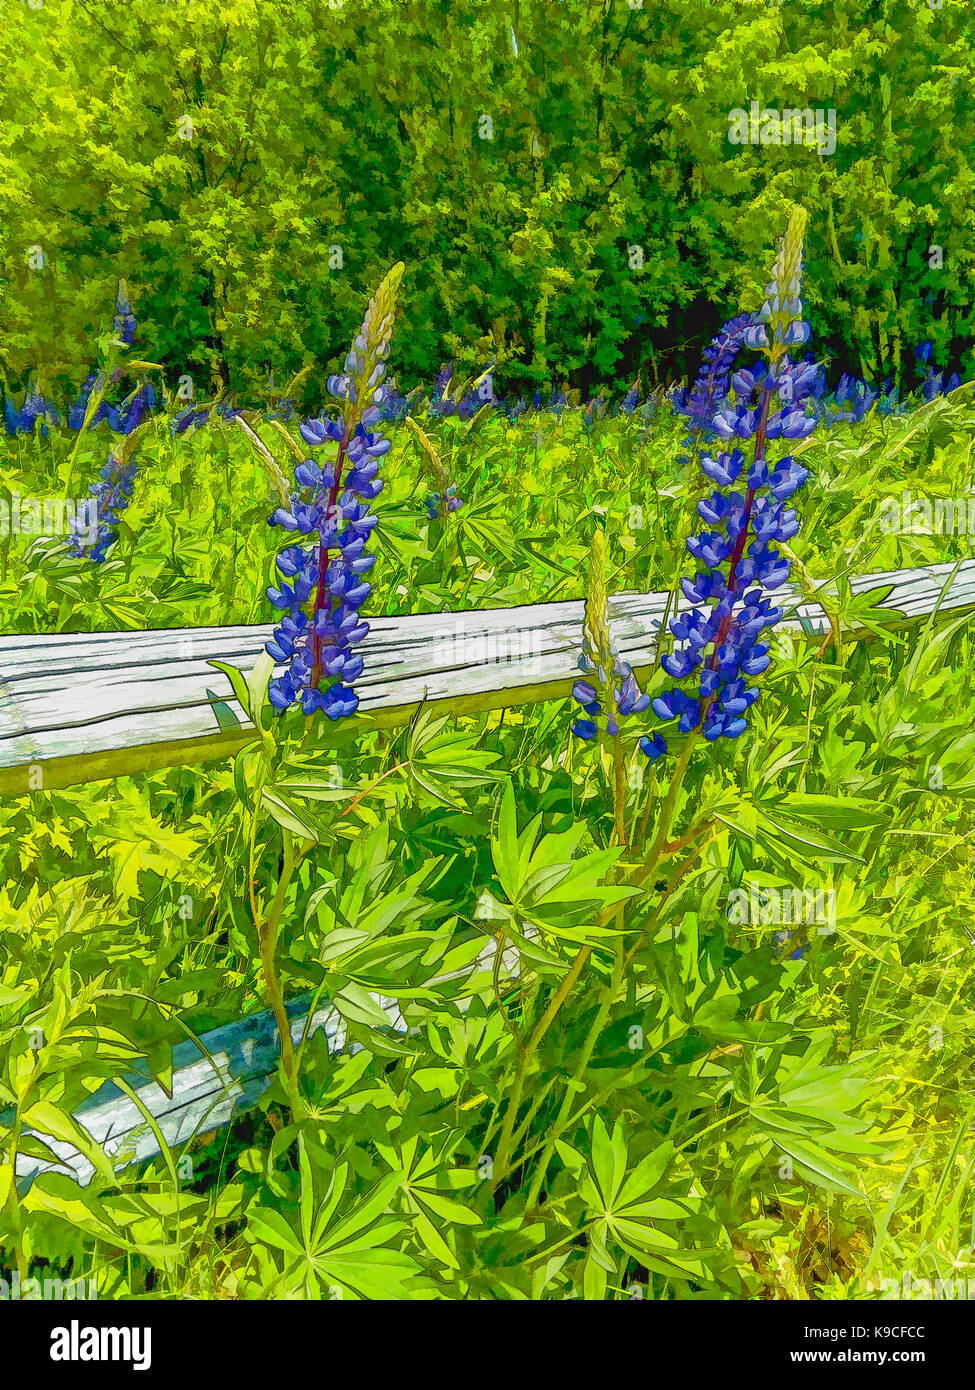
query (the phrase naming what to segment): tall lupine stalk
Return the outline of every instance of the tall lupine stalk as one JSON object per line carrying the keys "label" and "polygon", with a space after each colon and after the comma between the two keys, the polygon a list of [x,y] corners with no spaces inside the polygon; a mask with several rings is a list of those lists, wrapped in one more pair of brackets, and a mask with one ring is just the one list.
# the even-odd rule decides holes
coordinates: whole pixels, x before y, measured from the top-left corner
{"label": "tall lupine stalk", "polygon": [[309,457],[297,465],[290,507],[280,506],[271,517],[271,524],[316,540],[308,549],[293,545],[279,554],[276,568],[292,583],[267,589],[271,602],[286,613],[266,647],[270,656],[289,665],[284,674],[270,683],[268,695],[273,708],[283,710],[300,700],[305,715],[320,710],[332,721],[354,713],[359,701],[352,684],[364,668],[362,657],[354,650],[370,629],[358,612],[372,588],[364,578],[376,558],[365,553],[366,540],[378,521],[367,505],[380,493],[379,460],[390,448],[390,441],[371,428],[380,422],[385,372],[403,263],[396,263],[377,290],[345,362],[346,375],[328,377],[328,393],[343,403],[336,420],[327,416],[301,424],[300,437],[314,451],[330,446],[318,463]]}
{"label": "tall lupine stalk", "polygon": [[[691,695],[676,687],[653,700],[654,711],[665,722],[676,720],[682,733],[700,730],[708,740],[737,737],[747,728],[746,712],[760,694],[746,679],[759,675],[770,665],[768,645],[758,640],[783,614],[766,595],[788,580],[790,564],[773,543],[788,541],[798,530],[797,514],[783,504],[802,486],[809,474],[788,453],[771,463],[768,458],[769,441],[803,439],[814,430],[816,422],[803,406],[817,379],[814,363],[793,364],[788,351],[807,342],[811,332],[802,320],[800,299],[804,212],[794,212],[774,267],[758,322],[744,331],[744,346],[762,351],[769,362],[736,374],[733,384],[747,401],[717,409],[708,425],[721,440],[753,440],[752,460],[746,467],[744,492],[730,491],[746,466],[745,454],[736,447],[715,457],[703,454],[700,467],[721,489],[697,504],[701,518],[715,529],[687,539],[687,549],[705,568],[680,584],[693,609],[670,620],[670,630],[682,645],[662,659],[663,669],[677,681],[694,677],[698,689]],[[759,402],[752,407],[747,398],[757,389]]]}
{"label": "tall lupine stalk", "polygon": [[[714,440],[713,417],[724,404],[731,388],[731,373],[736,359],[741,350],[745,333],[757,321],[756,315],[745,313],[737,316],[725,323],[703,353],[703,363],[693,387],[688,391],[682,390],[673,401],[675,411],[686,418],[689,430],[683,445],[689,452],[680,456],[679,462],[689,468],[699,465],[702,445]],[[677,585],[669,593],[660,628],[667,626],[677,602]],[[661,647],[658,651],[658,665],[662,652]],[[680,517],[683,522],[683,506]]]}
{"label": "tall lupine stalk", "polygon": [[129,400],[127,411],[107,406],[102,399],[108,384],[121,374],[115,369],[116,353],[124,351],[133,344],[138,328],[127,294],[125,282],[119,280],[113,325],[114,342],[103,370],[87,379],[88,392],[74,445],[69,459],[67,487],[69,491],[78,449],[83,433],[105,415],[113,431],[124,433],[125,439],[110,447],[107,459],[89,493],[97,509],[96,535],[93,544],[85,537],[85,529],[78,523],[69,534],[70,553],[78,558],[86,558],[95,563],[103,562],[116,539],[121,515],[130,503],[134,486],[140,419],[154,398],[150,387],[139,387]]}
{"label": "tall lupine stalk", "polygon": [[[624,818],[625,788],[624,755],[618,718],[641,714],[650,707],[650,698],[642,693],[630,666],[619,654],[610,634],[608,607],[606,542],[603,530],[597,526],[591,545],[585,598],[582,651],[577,663],[586,678],[575,681],[572,693],[575,700],[582,706],[584,717],[577,718],[572,725],[572,734],[584,741],[598,740],[602,732],[599,720],[605,717],[605,732],[612,741],[614,776],[614,823],[617,842],[623,844],[626,838]],[[651,741],[643,739],[640,747],[651,759],[656,755]]]}
{"label": "tall lupine stalk", "polygon": [[[790,220],[758,320],[744,331],[742,345],[763,352],[768,363],[735,378],[735,391],[746,396],[758,389],[758,404],[721,405],[707,424],[721,440],[753,440],[743,492],[716,492],[699,504],[700,517],[716,529],[688,539],[688,551],[706,567],[682,587],[695,607],[671,621],[671,630],[682,645],[662,661],[674,679],[695,679],[692,696],[676,687],[653,700],[655,713],[688,734],[659,805],[649,796],[645,813],[656,810],[654,840],[642,863],[629,870],[628,887],[653,884],[663,860],[675,861],[652,913],[641,915],[628,943],[620,905],[605,909],[595,920],[598,929],[616,915],[620,934],[608,982],[597,985],[597,1006],[530,1181],[525,1205],[530,1211],[539,1200],[556,1146],[572,1122],[575,1085],[584,1075],[638,948],[651,936],[665,906],[703,850],[714,827],[709,819],[691,826],[674,844],[668,841],[683,782],[699,733],[711,740],[739,737],[747,725],[744,715],[759,694],[746,681],[769,667],[768,646],[757,639],[783,616],[764,595],[788,579],[789,562],[773,547],[795,534],[799,521],[783,503],[801,487],[809,474],[787,454],[772,461],[768,456],[770,441],[806,438],[816,425],[803,408],[816,375],[815,364],[793,365],[788,352],[809,340],[800,302],[804,213],[798,210]],[[528,1126],[517,1123],[517,1110],[531,1059],[522,1055],[505,1114],[494,1171],[496,1184],[526,1161],[516,1152]],[[526,1051],[532,1051],[577,982],[596,944],[595,938],[581,946]],[[720,488],[731,489],[747,464],[742,450],[735,448],[716,457],[702,456],[701,468]],[[586,624],[584,660],[595,661],[604,693],[607,686],[608,635]],[[605,596],[597,580],[590,579],[590,595],[597,612],[605,612]],[[667,750],[659,734],[645,751],[653,762]],[[574,692],[578,701],[600,693],[593,681]],[[602,715],[606,693],[586,713]],[[595,732],[577,728],[583,737]]]}
{"label": "tall lupine stalk", "polygon": [[[133,343],[138,330],[138,324],[129,302],[125,281],[119,280],[118,285],[112,332],[114,336],[102,369],[88,377],[82,391],[82,396],[72,409],[72,422],[77,419],[77,433],[68,463],[66,490],[70,493],[76,459],[83,435],[102,417],[101,411],[104,394],[110,383],[116,381],[121,374],[117,366],[118,355],[125,352]],[[141,416],[143,408],[141,402],[137,409],[136,424]],[[110,427],[115,431],[119,426],[119,421],[110,421]],[[107,467],[111,467],[113,457],[110,453]],[[100,481],[105,482],[105,472],[103,468]],[[132,430],[124,430],[130,436]],[[147,396],[144,403],[149,403]]]}
{"label": "tall lupine stalk", "polygon": [[456,482],[452,481],[449,476],[438,451],[432,441],[412,418],[407,417],[407,423],[429,461],[429,473],[436,490],[426,495],[425,503],[429,519],[434,521],[439,517],[445,520],[451,514],[459,510],[464,500],[458,495]]}
{"label": "tall lupine stalk", "polygon": [[704,351],[702,367],[693,387],[679,406],[677,411],[686,416],[692,434],[691,443],[696,445],[702,432],[707,437],[714,414],[723,404],[730,390],[732,367],[742,347],[746,331],[756,323],[756,315],[742,314],[727,322]]}
{"label": "tall lupine stalk", "polygon": [[112,445],[97,482],[90,487],[89,494],[96,508],[96,523],[94,541],[86,536],[87,524],[76,521],[69,534],[70,553],[78,558],[86,558],[95,563],[104,562],[109,549],[116,539],[121,515],[130,503],[137,469],[135,457],[138,443],[138,431],[134,430],[122,440]]}

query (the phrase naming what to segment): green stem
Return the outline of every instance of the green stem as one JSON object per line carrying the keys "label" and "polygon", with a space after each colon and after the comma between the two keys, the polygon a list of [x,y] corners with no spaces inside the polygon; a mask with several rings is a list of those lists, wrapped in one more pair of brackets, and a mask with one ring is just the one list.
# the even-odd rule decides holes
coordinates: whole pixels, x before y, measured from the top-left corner
{"label": "green stem", "polygon": [[529,1067],[537,1049],[579,976],[593,949],[589,946],[584,946],[579,951],[521,1054],[510,1099],[506,1109],[495,1162],[494,1184],[498,1183],[509,1171],[508,1158],[511,1148],[512,1135]]}
{"label": "green stem", "polygon": [[287,1080],[289,1093],[294,1098],[295,1088],[294,1050],[289,1023],[275,961],[275,955],[280,929],[280,921],[289,885],[298,860],[294,851],[293,835],[285,829],[283,853],[284,864],[270,912],[265,922],[258,926],[258,932],[261,963],[267,996],[279,1030],[282,1066]]}
{"label": "green stem", "polygon": [[[610,982],[604,990],[596,1017],[588,1033],[584,1047],[573,1073],[572,1080],[578,1082],[588,1065],[613,1003],[622,982],[625,960],[621,949],[616,958]],[[573,1101],[575,1085],[567,1087],[556,1121],[552,1128],[533,1177],[526,1205],[529,1210],[537,1203],[540,1190]]]}
{"label": "green stem", "polygon": [[690,735],[675,765],[666,796],[662,805],[655,838],[645,865],[636,882],[642,882],[651,876],[666,846],[678,795],[688,768],[700,730],[696,728]]}
{"label": "green stem", "polygon": [[626,843],[625,814],[626,793],[624,757],[621,736],[617,733],[613,739],[614,802],[614,815],[615,833],[617,844],[623,847]]}

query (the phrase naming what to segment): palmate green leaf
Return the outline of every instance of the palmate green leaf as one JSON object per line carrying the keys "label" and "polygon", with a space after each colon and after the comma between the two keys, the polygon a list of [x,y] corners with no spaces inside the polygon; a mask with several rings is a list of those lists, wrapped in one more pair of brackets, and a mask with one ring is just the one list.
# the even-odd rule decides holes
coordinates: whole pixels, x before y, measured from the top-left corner
{"label": "palmate green leaf", "polygon": [[25,1127],[36,1131],[41,1136],[48,1136],[68,1144],[75,1148],[90,1162],[98,1173],[109,1182],[114,1181],[114,1168],[105,1151],[73,1117],[63,1111],[51,1101],[40,1099],[32,1103],[23,1117]]}
{"label": "palmate green leaf", "polygon": [[833,1162],[828,1154],[816,1145],[788,1134],[777,1134],[775,1144],[795,1160],[800,1176],[831,1192],[841,1192],[862,1199],[865,1194],[853,1184],[853,1173],[847,1173]]}
{"label": "palmate green leaf", "polygon": [[477,747],[479,735],[451,728],[447,717],[434,715],[430,709],[422,709],[411,724],[404,760],[407,776],[414,785],[444,804],[456,809],[465,809],[464,802],[456,796],[457,790],[497,782],[499,774],[491,770],[491,765],[498,760],[499,754]]}
{"label": "palmate green leaf", "polygon": [[596,1116],[591,1131],[591,1142],[592,1150],[590,1167],[598,1187],[600,1196],[606,1208],[611,1209],[614,1205],[626,1171],[628,1156],[626,1138],[621,1124],[617,1121],[610,1135],[601,1117]]}
{"label": "palmate green leaf", "polygon": [[771,803],[766,803],[771,815],[776,816],[781,809],[787,815],[820,827],[828,831],[869,829],[889,821],[892,817],[892,810],[888,806],[862,798],[833,795],[817,795],[791,792],[774,802],[774,811]]}
{"label": "palmate green leaf", "polygon": [[305,1251],[299,1238],[279,1211],[272,1208],[257,1207],[249,1210],[247,1217],[249,1234],[282,1251],[290,1257],[300,1259]]}
{"label": "palmate green leaf", "polygon": [[[379,883],[388,879],[392,866],[387,863],[367,862],[360,867],[338,895],[334,883],[315,890],[306,909],[306,924],[314,916],[325,937],[326,946],[334,930],[366,932],[368,939],[378,938],[395,926],[407,927],[430,916],[447,915],[450,905],[426,896],[422,891],[443,869],[443,859],[432,856],[414,873],[406,877],[396,889],[383,893]],[[434,936],[426,938],[428,948],[434,945]]]}
{"label": "palmate green leaf", "polygon": [[321,843],[325,833],[324,829],[308,811],[299,807],[274,784],[267,784],[262,791],[262,805],[273,819],[285,830],[303,839]]}
{"label": "palmate green leaf", "polygon": [[691,1210],[684,1204],[662,1195],[651,1197],[673,1161],[676,1151],[671,1141],[664,1141],[627,1173],[627,1142],[621,1121],[616,1122],[611,1133],[598,1115],[593,1122],[590,1134],[590,1151],[587,1157],[560,1141],[557,1149],[573,1173],[582,1174],[579,1190],[591,1218],[586,1231],[590,1253],[586,1268],[594,1288],[603,1287],[598,1270],[614,1274],[616,1267],[612,1246],[669,1277],[685,1278],[703,1273],[703,1258],[718,1254],[718,1250],[683,1249],[677,1237],[653,1224],[658,1221],[685,1221]]}
{"label": "palmate green leaf", "polygon": [[444,1181],[456,1188],[461,1185],[470,1186],[475,1180],[473,1173],[446,1168],[443,1147],[419,1149],[419,1135],[413,1134],[398,1150],[388,1145],[377,1144],[378,1154],[390,1168],[412,1217],[414,1228],[421,1242],[434,1257],[452,1269],[460,1269],[459,1261],[437,1226],[444,1223],[477,1226],[483,1225],[483,1217],[471,1207],[444,1194],[439,1188]]}
{"label": "palmate green leaf", "polygon": [[316,1204],[311,1164],[306,1160],[300,1163],[301,1189],[297,1231],[281,1212],[258,1204],[248,1210],[246,1234],[251,1243],[263,1241],[285,1254],[285,1274],[317,1284],[338,1285],[353,1297],[374,1300],[406,1297],[414,1276],[420,1272],[420,1266],[408,1256],[386,1246],[386,1242],[403,1231],[403,1218],[383,1219],[397,1185],[395,1175],[381,1181],[341,1215],[342,1200],[349,1189],[349,1165],[341,1164],[332,1174],[324,1199]]}
{"label": "palmate green leaf", "polygon": [[331,996],[332,1002],[342,1016],[353,1022],[376,1028],[389,1028],[390,1018],[365,986],[349,981]]}
{"label": "palmate green leaf", "polygon": [[601,881],[624,852],[621,848],[590,852],[575,859],[571,858],[588,832],[585,823],[576,824],[563,832],[547,834],[538,839],[542,818],[539,812],[519,835],[511,782],[503,790],[496,826],[492,836],[491,853],[500,884],[508,900],[506,907],[511,917],[533,923],[548,930],[574,939],[575,930],[584,923],[587,937],[613,936],[613,928],[597,926],[592,919],[598,912],[629,897],[640,895],[640,890],[622,885],[607,885]]}

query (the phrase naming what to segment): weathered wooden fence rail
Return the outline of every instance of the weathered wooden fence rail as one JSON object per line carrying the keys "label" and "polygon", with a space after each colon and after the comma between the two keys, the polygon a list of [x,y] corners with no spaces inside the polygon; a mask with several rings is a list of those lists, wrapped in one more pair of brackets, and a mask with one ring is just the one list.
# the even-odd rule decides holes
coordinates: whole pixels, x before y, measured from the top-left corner
{"label": "weathered wooden fence rail", "polygon": [[[12,794],[40,786],[50,789],[137,772],[228,757],[254,734],[224,675],[207,663],[216,659],[249,671],[271,633],[270,626],[0,637],[0,793]],[[576,677],[583,611],[581,600],[522,607],[370,619],[371,629],[361,648],[367,667],[356,683],[361,709],[381,727],[403,723],[421,702],[459,715],[567,696]],[[854,594],[877,594],[876,605],[907,620],[975,605],[975,560],[961,564],[865,575],[850,580]],[[656,636],[667,602],[666,593],[621,594],[610,599],[613,629],[621,653],[640,675],[655,662]],[[789,615],[783,626],[822,636],[830,627],[823,608],[783,589]]]}
{"label": "weathered wooden fence rail", "polygon": [[[270,626],[0,638],[0,793],[17,794],[39,784],[48,788],[230,756],[254,734],[225,677],[207,663],[216,658],[249,671],[270,633]],[[420,702],[458,715],[567,696],[576,677],[583,611],[580,600],[525,607],[374,620],[363,648],[367,668],[358,681],[362,710],[386,726],[405,722]],[[107,1082],[76,1111],[76,1119],[119,1166],[149,1159],[161,1151],[149,1114],[167,1145],[176,1146],[227,1123],[238,1109],[254,1104],[278,1064],[273,1015],[265,1013],[232,1023],[174,1047],[171,1095],[143,1068],[122,1079],[137,1098]],[[975,607],[975,560],[911,570],[870,574],[851,579],[853,593],[876,595],[872,607],[892,622],[908,622]],[[666,594],[618,594],[610,600],[612,626],[619,649],[640,675],[653,665]],[[42,1171],[60,1171],[86,1184],[94,1171],[91,1161],[66,1143],[50,1139],[56,1162],[21,1156],[17,1179],[27,1185]],[[326,1001],[309,1017],[307,1000],[290,1004],[294,1040],[323,1029],[331,1052],[345,1047],[345,1024]],[[831,630],[825,610],[792,591],[783,591],[788,615],[782,626],[817,638]],[[379,999],[395,1030],[407,1027],[394,1001]],[[495,945],[491,941],[471,969],[486,972]],[[517,970],[517,959],[504,954],[505,970]]]}

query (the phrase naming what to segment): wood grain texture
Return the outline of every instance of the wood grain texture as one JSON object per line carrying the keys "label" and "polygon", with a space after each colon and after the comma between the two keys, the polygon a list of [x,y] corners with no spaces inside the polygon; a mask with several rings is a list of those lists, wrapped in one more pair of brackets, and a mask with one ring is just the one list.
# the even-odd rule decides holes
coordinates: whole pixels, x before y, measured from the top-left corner
{"label": "wood grain texture", "polygon": [[[249,671],[272,632],[269,626],[0,637],[0,793],[12,794],[229,757],[254,735],[224,675],[207,663],[217,659]],[[378,728],[403,724],[421,703],[459,715],[568,696],[576,676],[583,617],[583,602],[574,600],[533,606],[374,619],[361,648],[366,668],[356,683],[362,712]],[[850,581],[854,594],[876,594],[875,607],[886,610],[886,620],[916,621],[939,608],[946,613],[975,605],[975,560],[952,564],[859,576]],[[623,593],[610,599],[611,626],[620,651],[639,675],[647,673],[655,661],[657,635],[668,595]],[[822,608],[783,588],[787,616],[781,627],[821,638],[830,626]]]}

